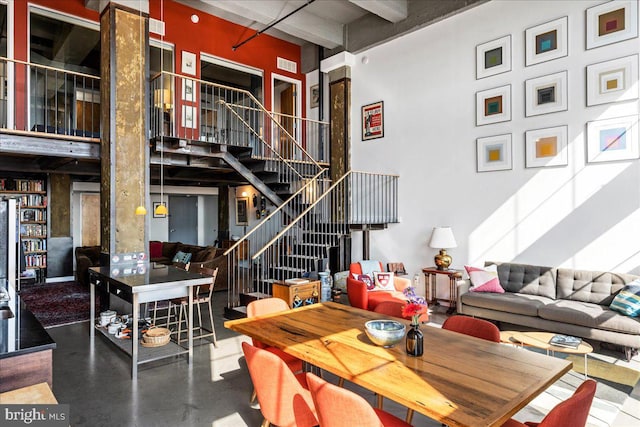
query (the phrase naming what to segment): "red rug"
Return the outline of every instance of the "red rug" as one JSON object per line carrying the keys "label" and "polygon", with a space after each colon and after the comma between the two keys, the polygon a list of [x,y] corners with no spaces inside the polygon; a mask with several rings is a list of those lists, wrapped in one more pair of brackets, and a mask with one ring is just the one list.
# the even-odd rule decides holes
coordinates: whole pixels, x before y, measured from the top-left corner
{"label": "red rug", "polygon": [[20,297],[27,307],[41,323],[46,328],[90,320],[90,293],[88,288],[78,284],[74,281],[66,282],[26,285],[22,285],[20,293]]}

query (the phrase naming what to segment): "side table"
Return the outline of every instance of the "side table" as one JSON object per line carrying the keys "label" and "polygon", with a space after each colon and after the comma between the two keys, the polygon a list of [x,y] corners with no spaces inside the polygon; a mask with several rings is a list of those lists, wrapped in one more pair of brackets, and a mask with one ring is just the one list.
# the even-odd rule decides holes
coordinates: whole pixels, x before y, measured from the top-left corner
{"label": "side table", "polygon": [[287,283],[286,281],[275,281],[272,285],[272,291],[273,297],[279,298],[287,302],[290,308],[295,308],[319,302],[320,298],[321,283],[319,280],[315,280],[300,284]]}
{"label": "side table", "polygon": [[447,275],[449,279],[450,290],[449,297],[449,307],[446,314],[451,314],[456,311],[457,299],[457,294],[456,281],[462,278],[462,270],[449,269],[445,270],[440,270],[435,267],[431,267],[423,268],[422,271],[425,276],[425,284],[428,304],[439,305],[439,301],[444,299],[438,299],[436,293],[437,275],[442,274]]}

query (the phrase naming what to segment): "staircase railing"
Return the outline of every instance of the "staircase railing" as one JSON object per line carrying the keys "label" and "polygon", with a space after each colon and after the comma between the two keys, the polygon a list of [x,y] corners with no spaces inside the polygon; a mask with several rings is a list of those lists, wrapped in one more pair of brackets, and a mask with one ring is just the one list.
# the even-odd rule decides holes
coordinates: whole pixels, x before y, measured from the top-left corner
{"label": "staircase railing", "polygon": [[[242,263],[236,263],[234,256],[228,260],[236,280],[229,281],[228,308],[241,307],[241,294],[253,294],[257,297],[270,295],[272,281],[300,277],[305,272],[317,271],[327,263],[329,248],[339,246],[341,238],[348,235],[351,225],[398,223],[398,176],[354,171],[349,171],[315,198],[298,216],[287,224],[257,251],[247,251]],[[305,187],[305,191],[316,190],[316,187]]]}

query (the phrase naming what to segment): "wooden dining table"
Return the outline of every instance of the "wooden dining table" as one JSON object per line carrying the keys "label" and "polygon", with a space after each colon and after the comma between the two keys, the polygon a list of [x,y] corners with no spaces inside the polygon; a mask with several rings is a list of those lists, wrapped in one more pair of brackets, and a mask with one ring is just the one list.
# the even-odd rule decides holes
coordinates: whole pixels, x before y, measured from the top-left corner
{"label": "wooden dining table", "polygon": [[500,426],[572,368],[572,362],[426,325],[421,328],[424,334],[424,354],[420,357],[413,357],[406,354],[403,341],[390,349],[374,345],[365,334],[364,323],[369,320],[384,318],[384,315],[332,302],[324,302],[265,316],[225,321],[225,327],[280,349],[314,366],[350,381],[449,426]]}

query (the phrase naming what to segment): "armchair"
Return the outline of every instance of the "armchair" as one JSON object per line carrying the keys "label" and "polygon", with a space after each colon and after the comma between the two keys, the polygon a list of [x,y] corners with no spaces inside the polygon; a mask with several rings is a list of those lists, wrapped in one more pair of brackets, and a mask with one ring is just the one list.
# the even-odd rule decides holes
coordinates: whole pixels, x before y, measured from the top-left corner
{"label": "armchair", "polygon": [[368,310],[373,311],[378,304],[384,301],[398,301],[402,303],[406,303],[406,298],[401,291],[412,285],[409,279],[398,277],[394,277],[394,283],[395,291],[368,291],[365,283],[354,278],[354,274],[370,274],[374,271],[385,271],[382,262],[366,261],[351,263],[349,270],[350,273],[347,279],[347,291],[349,302],[351,306]]}

